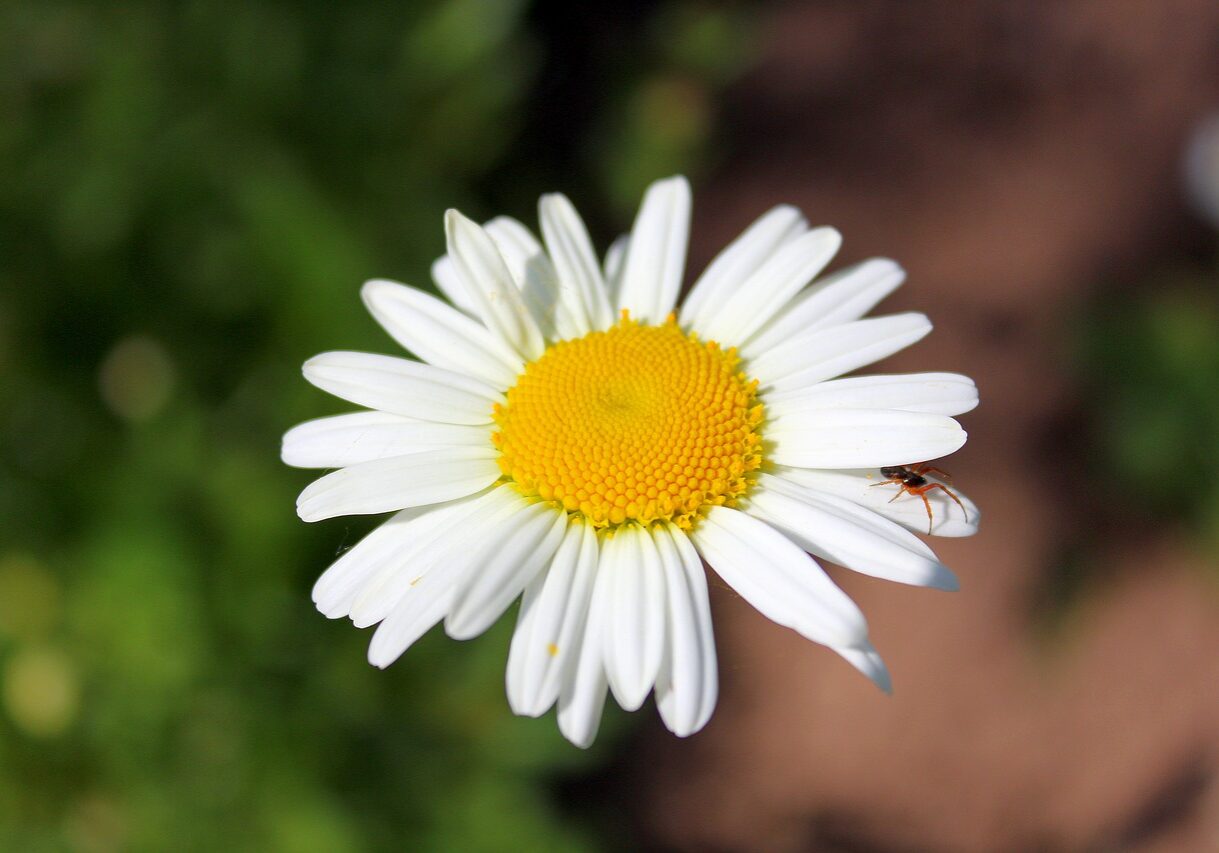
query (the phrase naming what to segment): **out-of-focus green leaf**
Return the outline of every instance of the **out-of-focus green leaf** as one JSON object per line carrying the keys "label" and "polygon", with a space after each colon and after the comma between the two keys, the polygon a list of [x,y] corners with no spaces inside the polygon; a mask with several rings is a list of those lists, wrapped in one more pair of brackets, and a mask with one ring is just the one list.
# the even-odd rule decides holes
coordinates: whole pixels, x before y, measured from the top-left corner
{"label": "out-of-focus green leaf", "polygon": [[396,350],[359,304],[359,284],[382,275],[427,287],[430,262],[444,250],[442,211],[455,205],[483,218],[504,198],[517,206],[495,211],[527,218],[540,191],[584,185],[580,207],[622,229],[647,181],[708,162],[714,91],[742,68],[741,13],[680,0],[624,23],[640,42],[575,57],[598,85],[575,99],[594,106],[546,128],[529,124],[566,71],[549,63],[566,36],[537,26],[535,10],[516,0],[425,0],[409,3],[286,4],[261,1],[103,3],[21,0],[0,6],[0,553],[0,846],[17,850],[578,850],[595,848],[597,833],[558,805],[553,781],[596,768],[628,718],[610,709],[597,747],[586,753],[565,743],[552,721],[511,716],[502,689],[511,615],[483,638],[459,645],[435,630],[385,673],[365,663],[369,633],[319,616],[308,598],[315,576],[377,521],[348,518],[307,526],[294,515],[294,496],[311,477],[279,463],[279,436],[295,422],[352,408],[310,387],[299,374],[302,360],[325,349]]}

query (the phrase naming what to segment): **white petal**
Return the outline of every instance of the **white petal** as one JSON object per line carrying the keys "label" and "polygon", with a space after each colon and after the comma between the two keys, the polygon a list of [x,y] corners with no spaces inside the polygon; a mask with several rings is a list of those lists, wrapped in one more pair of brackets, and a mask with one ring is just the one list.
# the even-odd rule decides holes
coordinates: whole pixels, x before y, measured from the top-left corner
{"label": "white petal", "polygon": [[767,426],[766,438],[771,444],[768,460],[776,464],[808,468],[858,468],[908,464],[946,456],[964,445],[968,436],[955,420],[941,415],[877,409],[827,409],[811,413],[805,417],[791,417]]}
{"label": "white petal", "polygon": [[[418,588],[409,596],[405,597],[375,631],[368,650],[368,659],[371,664],[380,668],[389,666],[430,629],[444,618],[456,593],[456,586],[444,582],[435,572],[421,580]],[[445,568],[455,575],[470,567],[454,562]]]}
{"label": "white petal", "polygon": [[339,469],[311,483],[300,495],[297,502],[297,511],[300,518],[310,522],[343,515],[373,514],[446,501],[472,494],[487,487],[502,475],[495,458],[500,454],[493,448],[448,447],[399,457],[370,461]]}
{"label": "white petal", "polygon": [[[448,613],[471,573],[477,570],[483,549],[470,547],[466,537],[450,535],[442,538],[429,549],[430,566],[411,581],[374,634],[368,653],[370,663],[383,668],[393,662],[410,646]],[[511,530],[512,515],[493,511],[495,501],[481,504],[482,513],[492,516],[488,523],[479,527],[480,540],[491,546]],[[518,496],[517,512],[527,506]],[[398,572],[399,576],[409,577],[410,573]],[[500,488],[495,492],[506,492],[509,488]]]}
{"label": "white petal", "polygon": [[349,615],[355,627],[364,628],[385,619],[405,594],[413,590],[432,569],[449,563],[449,552],[456,548],[475,555],[479,548],[470,546],[471,536],[478,543],[498,541],[508,533],[500,533],[500,526],[529,505],[512,486],[500,485],[470,498],[441,505],[441,510],[410,526],[410,535],[398,554],[391,556],[364,582],[351,600]]}
{"label": "white petal", "polygon": [[452,259],[446,254],[437,259],[431,267],[431,276],[438,289],[450,303],[462,311],[473,316],[477,315],[477,306],[469,295],[468,289],[461,277]]}
{"label": "white petal", "polygon": [[485,230],[455,210],[446,212],[446,228],[449,255],[453,258],[470,299],[476,305],[476,312],[486,326],[497,334],[528,362],[538,358],[544,350],[543,338],[496,244]]}
{"label": "white petal", "polygon": [[360,588],[373,573],[400,550],[410,538],[409,523],[423,513],[434,511],[432,506],[403,510],[372,531],[325,570],[313,587],[312,599],[321,613],[332,619],[344,617],[348,614],[352,601]]}
{"label": "white petal", "polygon": [[479,323],[432,296],[414,288],[384,280],[372,280],[363,285],[362,297],[370,312],[395,340],[422,360],[434,365],[481,379],[494,387],[504,389],[512,386],[524,368],[523,361],[505,343]]}
{"label": "white petal", "polygon": [[489,548],[484,547],[478,570],[456,601],[445,622],[446,633],[455,639],[469,639],[479,635],[490,627],[550,560],[561,541],[566,524],[566,514],[548,504],[537,503],[517,515],[511,535]]}
{"label": "white petal", "polygon": [[738,346],[775,315],[827,265],[842,244],[841,234],[832,228],[822,227],[804,233],[785,242],[722,302],[722,306],[711,315],[693,326],[702,336],[729,346]]}
{"label": "white petal", "polygon": [[796,390],[767,395],[765,405],[768,419],[774,420],[794,415],[809,415],[814,410],[833,408],[867,409],[872,408],[922,412],[956,417],[971,410],[979,404],[976,384],[969,377],[951,373],[922,373],[901,375],[870,375],[825,381]]}
{"label": "white petal", "polygon": [[[897,485],[888,485],[877,469],[837,470],[813,470],[781,467],[775,470],[777,475],[818,492],[831,494],[848,500],[918,533],[926,533],[928,526],[926,508],[919,496],[905,495],[893,500],[899,489]],[[941,490],[937,489],[927,493],[933,514],[932,535],[948,537],[960,537],[972,535],[977,532],[980,513],[975,503],[954,486],[948,486],[963,504],[963,509]]]}
{"label": "white petal", "polygon": [[683,329],[698,328],[720,312],[725,304],[752,273],[766,262],[782,245],[805,231],[808,225],[799,210],[791,206],[781,205],[770,210],[747,228],[740,236],[721,251],[697,280],[683,303],[679,319]]}
{"label": "white petal", "polygon": [[489,447],[491,430],[488,426],[468,426],[421,421],[379,411],[366,411],[321,418],[303,423],[289,430],[283,438],[281,457],[287,465],[304,468],[340,468],[372,460],[406,455],[437,447],[452,446]]}
{"label": "white petal", "polygon": [[810,640],[836,647],[857,647],[867,638],[866,621],[856,605],[834,584],[812,558],[786,537],[763,522],[737,510],[719,506],[712,507],[690,537],[705,560],[737,592],[764,615],[779,624],[793,629]]}
{"label": "white petal", "polygon": [[583,335],[594,329],[604,329],[613,324],[613,313],[607,297],[606,286],[585,225],[572,203],[563,194],[550,194],[542,197],[539,203],[539,219],[548,251],[556,269],[560,286],[560,295],[579,324]]}
{"label": "white petal", "polygon": [[799,334],[759,355],[748,364],[748,373],[759,380],[762,386],[776,393],[810,386],[815,383],[844,374],[894,354],[924,337],[931,329],[931,324],[924,314],[910,313],[871,318]]}
{"label": "white petal", "polygon": [[867,677],[880,689],[887,694],[892,694],[892,684],[890,674],[880,655],[869,642],[860,647],[854,648],[835,648],[834,650],[856,669]]}
{"label": "white petal", "polygon": [[494,404],[506,402],[504,396],[496,389],[476,379],[434,366],[395,357],[355,352],[328,352],[316,356],[305,363],[303,373],[308,381],[331,394],[359,405],[423,420],[457,424],[475,425],[491,423]]}
{"label": "white petal", "polygon": [[662,660],[665,641],[666,606],[664,580],[658,552],[650,535],[635,526],[622,526],[606,542],[600,570],[610,575],[611,584],[602,642],[606,671],[611,689],[619,704],[628,711],[637,710],[654,685]]}
{"label": "white petal", "polygon": [[656,683],[657,706],[667,727],[681,738],[700,730],[710,718],[717,700],[718,684],[716,656],[706,580],[701,560],[693,545],[681,530],[670,524],[652,531],[664,571],[668,617],[668,647],[664,665]]}
{"label": "white petal", "polygon": [[501,216],[486,223],[484,227],[500,252],[521,294],[524,304],[546,340],[560,340],[583,335],[588,329],[580,325],[568,306],[560,297],[559,281],[553,264],[532,232],[518,220]]}
{"label": "white petal", "polygon": [[[436,536],[448,526],[465,520],[487,503],[489,491],[444,503],[411,508],[400,512],[377,528],[344,554],[326,570],[314,586],[313,599],[322,613],[331,618],[354,616],[367,594],[380,595],[384,589],[384,578],[405,574],[408,581],[416,579],[428,567],[416,558],[421,550],[430,547]],[[386,602],[377,621],[386,615],[396,599]]]}
{"label": "white petal", "polygon": [[[607,251],[603,263],[604,277],[606,284],[607,297],[611,306],[619,305],[618,301],[630,238],[629,234],[622,234],[610,246]],[[613,316],[612,322],[617,322],[617,316]]]}
{"label": "white petal", "polygon": [[598,567],[595,571],[594,586],[589,605],[588,615],[577,653],[564,673],[558,706],[557,719],[561,733],[576,746],[586,749],[593,741],[597,733],[603,712],[608,683],[605,672],[602,640],[607,609],[611,595],[612,576]]}
{"label": "white petal", "polygon": [[512,217],[500,216],[486,222],[483,226],[486,232],[493,239],[517,285],[523,287],[529,276],[529,267],[540,259],[549,267],[549,260],[545,255],[541,244],[527,226]]}
{"label": "white petal", "polygon": [[794,484],[786,484],[781,478],[763,474],[750,494],[748,512],[766,521],[808,552],[858,572],[902,583],[955,591],[959,586],[955,577],[935,556],[928,547],[910,532],[844,499],[829,495],[820,495]]}
{"label": "white petal", "polygon": [[574,665],[585,623],[598,561],[597,537],[591,525],[575,522],[567,526],[564,538],[548,569],[534,580],[525,591],[517,624],[511,643],[507,672],[507,692],[510,706],[516,714],[535,716],[545,713],[558,698],[564,672]]}
{"label": "white petal", "polygon": [[877,304],[901,285],[905,277],[905,271],[892,260],[876,258],[868,260],[828,276],[802,292],[740,348],[745,358],[754,358],[794,336],[815,329],[822,329],[860,319]]}
{"label": "white petal", "polygon": [[624,263],[623,279],[618,298],[618,309],[628,309],[634,319],[655,324],[662,323],[673,309],[679,293],[684,271],[691,211],[691,191],[685,177],[677,176],[653,183],[646,192],[631,233],[630,243]]}

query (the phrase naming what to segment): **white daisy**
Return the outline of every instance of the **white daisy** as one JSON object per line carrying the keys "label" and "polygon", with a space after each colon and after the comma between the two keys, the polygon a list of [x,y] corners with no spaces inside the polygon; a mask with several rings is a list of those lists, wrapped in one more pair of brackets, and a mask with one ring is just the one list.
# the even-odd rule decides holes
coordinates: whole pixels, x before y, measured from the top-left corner
{"label": "white daisy", "polygon": [[912,530],[959,537],[975,532],[979,511],[963,494],[903,487],[935,484],[907,470],[879,472],[944,456],[964,445],[966,434],[953,418],[978,404],[974,382],[957,374],[933,373],[835,379],[918,342],[932,327],[919,312],[860,319],[904,280],[902,268],[876,258],[809,284],[837,252],[841,236],[831,228],[810,228],[798,210],[782,205],[764,215],[715,258],[678,309],[691,207],[689,184],[678,176],[649,187],[634,225],[599,265],[583,222],[564,195],[546,195],[540,202],[542,245],[523,224],[503,217],[480,226],[453,210],[446,215],[448,253],[433,266],[435,282],[453,305],[417,289],[379,279],[365,284],[362,297],[380,325],[421,361],[352,352],[327,352],[306,362],[303,374],[317,387],[369,410],[302,423],[284,436],[283,459],[292,466],[339,469],[310,484],[297,501],[301,519],[396,512],[322,574],[312,594],[322,614],[377,628],[368,651],[371,664],[385,668],[442,619],[449,636],[464,640],[484,632],[523,594],[507,667],[507,695],[514,712],[537,717],[557,703],[562,734],[585,747],[596,735],[607,690],[629,711],[653,692],[664,723],[681,737],[703,728],[717,700],[717,668],[703,561],[768,618],[831,648],[887,691],[890,680],[859,609],[829,578],[813,557],[901,583],[954,589],[957,581]]}

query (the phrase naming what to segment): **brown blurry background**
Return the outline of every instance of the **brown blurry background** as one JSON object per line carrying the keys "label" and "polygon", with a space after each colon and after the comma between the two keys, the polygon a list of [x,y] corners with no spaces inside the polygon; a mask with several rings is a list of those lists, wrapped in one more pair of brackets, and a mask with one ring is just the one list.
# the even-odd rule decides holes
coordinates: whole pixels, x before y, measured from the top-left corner
{"label": "brown blurry background", "polygon": [[[961,419],[972,437],[948,468],[984,511],[981,532],[969,540],[936,540],[937,553],[962,576],[956,595],[901,588],[842,572],[838,577],[869,615],[875,641],[894,673],[895,696],[884,700],[839,661],[762,619],[722,584],[714,600],[722,655],[723,698],[709,728],[687,745],[653,732],[632,770],[649,778],[635,805],[658,844],[684,850],[1219,850],[1219,603],[1213,571],[1181,525],[1128,518],[1118,506],[1140,503],[1141,480],[1094,463],[1088,431],[1103,413],[1086,411],[1078,363],[1081,316],[1127,290],[1158,286],[1150,271],[1212,241],[1185,208],[1180,162],[1191,131],[1219,102],[1219,4],[1183,0],[1167,3],[786,3],[768,10],[758,64],[732,90],[721,122],[737,148],[698,197],[695,256],[705,260],[765,206],[786,199],[843,231],[850,260],[882,253],[902,260],[909,282],[887,307],[924,309],[937,324],[932,337],[886,365],[896,370],[959,369],[976,378],[983,404]],[[1083,546],[1096,570],[1050,637],[1039,613],[1071,553]]]}

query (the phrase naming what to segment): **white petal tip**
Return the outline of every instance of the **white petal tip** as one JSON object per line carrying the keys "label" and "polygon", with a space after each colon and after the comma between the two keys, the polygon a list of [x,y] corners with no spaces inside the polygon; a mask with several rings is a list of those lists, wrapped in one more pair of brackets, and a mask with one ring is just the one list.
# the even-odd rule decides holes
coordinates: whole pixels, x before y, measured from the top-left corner
{"label": "white petal tip", "polygon": [[600,728],[602,716],[602,707],[600,698],[594,708],[578,711],[569,705],[565,705],[560,700],[557,718],[558,728],[565,739],[580,749],[588,749],[595,740]]}
{"label": "white petal tip", "polygon": [[924,586],[941,591],[952,592],[956,592],[960,590],[960,584],[959,580],[953,572],[941,564],[936,564],[937,568]]}
{"label": "white petal tip", "polygon": [[311,523],[325,519],[327,517],[317,513],[317,511],[307,506],[298,505],[296,510],[299,518],[304,522]]}
{"label": "white petal tip", "polygon": [[574,733],[566,731],[562,731],[563,736],[573,745],[580,749],[586,749],[590,748],[595,739],[595,734],[587,735],[584,733]]}
{"label": "white petal tip", "polygon": [[509,699],[509,706],[513,713],[518,716],[533,718],[537,718],[543,715],[549,710],[549,706],[544,707],[539,703],[515,703]]}
{"label": "white petal tip", "polygon": [[445,220],[446,230],[450,230],[459,227],[473,227],[482,230],[482,226],[455,208],[448,208],[445,213]]}
{"label": "white petal tip", "polygon": [[683,175],[675,175],[657,180],[650,184],[645,191],[645,202],[649,197],[653,198],[657,195],[662,194],[673,196],[682,203],[688,204],[692,196],[691,186],[687,178]]}
{"label": "white petal tip", "polygon": [[380,289],[389,289],[404,286],[400,283],[392,280],[381,278],[373,278],[365,281],[362,287],[362,291],[366,291]]}
{"label": "white petal tip", "polygon": [[621,685],[614,685],[611,679],[611,691],[618,704],[627,712],[637,711],[644,703],[651,690],[650,684],[641,691],[637,689],[626,691]]}
{"label": "white petal tip", "polygon": [[627,712],[634,712],[640,709],[646,699],[646,694],[641,698],[636,699],[634,696],[627,697],[619,696],[615,696],[620,706]]}
{"label": "white petal tip", "polygon": [[587,749],[593,744],[600,727],[602,712],[601,698],[593,708],[580,711],[560,699],[557,717],[557,724],[562,736],[579,749]]}
{"label": "white petal tip", "polygon": [[327,352],[313,356],[304,362],[301,369],[304,377],[312,384],[318,385],[317,379],[328,364],[332,362],[333,357],[333,353]]}
{"label": "white petal tip", "polygon": [[315,486],[321,481],[319,480],[307,487],[298,498],[296,505],[296,511],[299,518],[303,521],[311,523],[334,517],[333,513],[327,512],[327,503],[316,499],[316,491]]}
{"label": "white petal tip", "polygon": [[362,301],[369,307],[379,298],[387,294],[396,289],[404,286],[400,284],[386,279],[372,279],[365,282],[361,287],[360,293]]}
{"label": "white petal tip", "polygon": [[346,617],[348,614],[346,608],[332,602],[320,601],[315,598],[314,603],[318,612],[329,619],[338,619]]}
{"label": "white petal tip", "polygon": [[473,624],[469,619],[457,619],[447,618],[444,623],[445,634],[454,640],[461,641],[471,640],[482,634],[485,630],[484,626]]}
{"label": "white petal tip", "polygon": [[675,725],[670,728],[671,733],[680,738],[686,738],[696,734],[705,727],[707,720],[697,720],[691,723],[680,725]]}
{"label": "white petal tip", "polygon": [[810,233],[816,234],[819,238],[821,242],[825,244],[827,248],[832,247],[832,253],[836,253],[841,246],[843,241],[842,235],[837,229],[830,226],[819,226]]}
{"label": "white petal tip", "polygon": [[875,662],[875,668],[870,671],[861,670],[881,692],[888,696],[893,696],[893,689],[891,676],[887,668],[874,652]]}
{"label": "white petal tip", "polygon": [[863,262],[862,266],[866,266],[877,273],[896,274],[900,274],[904,279],[905,273],[904,268],[895,260],[889,258],[877,257]]}
{"label": "white petal tip", "polygon": [[397,659],[398,655],[388,655],[385,651],[370,647],[368,654],[368,662],[373,666],[379,669],[385,669]]}
{"label": "white petal tip", "polygon": [[890,674],[880,655],[868,641],[864,641],[854,646],[833,649],[849,663],[870,680],[883,692],[888,695],[893,695],[892,683]]}
{"label": "white petal tip", "polygon": [[449,253],[452,254],[452,242],[458,231],[472,226],[477,227],[479,226],[455,208],[451,208],[445,211],[444,221],[446,234],[449,242]]}

